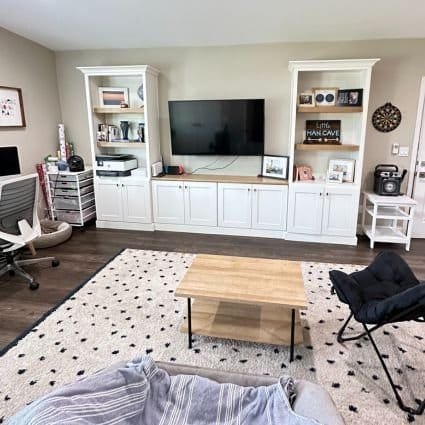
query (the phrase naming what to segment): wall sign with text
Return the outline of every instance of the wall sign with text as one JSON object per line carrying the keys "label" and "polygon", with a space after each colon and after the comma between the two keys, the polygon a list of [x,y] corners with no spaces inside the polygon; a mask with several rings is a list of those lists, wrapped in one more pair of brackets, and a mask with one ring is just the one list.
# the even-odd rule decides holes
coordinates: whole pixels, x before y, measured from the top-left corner
{"label": "wall sign with text", "polygon": [[306,124],[305,137],[304,143],[309,144],[323,143],[334,144],[340,144],[341,132],[341,120],[306,120]]}

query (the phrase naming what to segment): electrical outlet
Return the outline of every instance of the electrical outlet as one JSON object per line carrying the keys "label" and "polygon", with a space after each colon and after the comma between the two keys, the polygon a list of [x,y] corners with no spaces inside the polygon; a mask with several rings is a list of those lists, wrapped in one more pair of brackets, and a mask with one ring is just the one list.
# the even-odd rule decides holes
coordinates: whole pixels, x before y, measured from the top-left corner
{"label": "electrical outlet", "polygon": [[409,147],[407,146],[400,146],[399,149],[399,156],[403,157],[407,157],[409,154]]}
{"label": "electrical outlet", "polygon": [[391,151],[392,155],[397,155],[399,152],[400,145],[398,143],[394,143],[393,142]]}

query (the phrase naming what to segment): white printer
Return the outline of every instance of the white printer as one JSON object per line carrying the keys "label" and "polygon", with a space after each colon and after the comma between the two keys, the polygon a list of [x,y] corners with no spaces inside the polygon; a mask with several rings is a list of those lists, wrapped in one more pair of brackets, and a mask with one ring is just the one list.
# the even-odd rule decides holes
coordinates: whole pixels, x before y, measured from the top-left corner
{"label": "white printer", "polygon": [[101,176],[131,176],[131,170],[136,169],[138,165],[137,159],[132,155],[122,154],[112,154],[108,155],[96,155],[96,175]]}

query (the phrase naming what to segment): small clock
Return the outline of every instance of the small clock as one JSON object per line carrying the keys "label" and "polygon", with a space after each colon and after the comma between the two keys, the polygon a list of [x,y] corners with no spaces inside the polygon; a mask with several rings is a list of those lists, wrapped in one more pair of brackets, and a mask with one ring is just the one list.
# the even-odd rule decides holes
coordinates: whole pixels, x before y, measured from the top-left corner
{"label": "small clock", "polygon": [[399,125],[401,121],[402,116],[400,110],[395,106],[388,102],[384,105],[376,109],[372,117],[372,123],[375,129],[382,132],[389,132],[395,130]]}

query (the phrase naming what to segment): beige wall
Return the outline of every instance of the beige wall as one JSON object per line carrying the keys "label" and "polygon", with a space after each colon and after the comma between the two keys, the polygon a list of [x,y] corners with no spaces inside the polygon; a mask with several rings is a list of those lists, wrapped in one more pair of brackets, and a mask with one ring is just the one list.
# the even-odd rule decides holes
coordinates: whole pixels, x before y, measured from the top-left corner
{"label": "beige wall", "polygon": [[[311,59],[382,58],[373,71],[364,168],[364,176],[367,186],[371,185],[371,172],[377,163],[395,163],[402,167],[409,167],[410,158],[393,157],[390,152],[392,142],[412,146],[420,81],[425,72],[425,40],[387,40],[381,41],[318,43],[279,43],[273,44],[223,47],[136,49],[60,52],[56,54],[58,82],[63,119],[79,153],[88,159],[90,155],[83,77],[75,66],[92,65],[148,64],[160,69],[160,108],[162,149],[166,159],[170,158],[170,146],[167,101],[173,99],[260,97],[266,98],[266,151],[271,154],[288,153],[288,133],[290,76],[287,67],[289,60]],[[377,132],[369,122],[374,109],[388,100],[400,108],[403,118],[399,128],[388,134]],[[259,173],[259,160],[246,159],[240,161],[226,171],[236,173],[241,170],[247,173]],[[195,167],[209,162],[204,158],[188,162],[186,158],[176,157],[174,161]]]}
{"label": "beige wall", "polygon": [[54,52],[4,29],[0,28],[0,85],[21,88],[23,97],[24,109],[26,120],[26,127],[13,129],[7,128],[0,128],[0,146],[18,146],[22,173],[34,172],[36,163],[41,161],[46,155],[56,151],[56,132],[57,124],[61,119],[55,67],[55,57]]}

